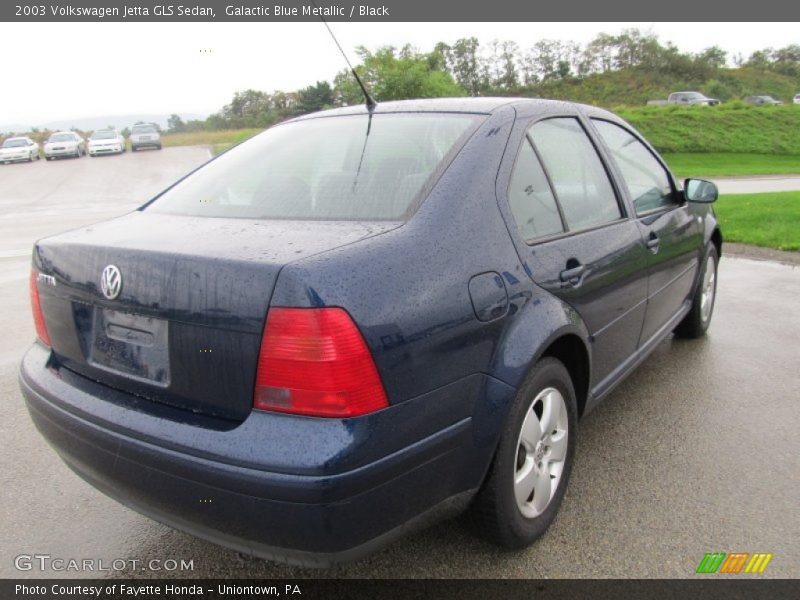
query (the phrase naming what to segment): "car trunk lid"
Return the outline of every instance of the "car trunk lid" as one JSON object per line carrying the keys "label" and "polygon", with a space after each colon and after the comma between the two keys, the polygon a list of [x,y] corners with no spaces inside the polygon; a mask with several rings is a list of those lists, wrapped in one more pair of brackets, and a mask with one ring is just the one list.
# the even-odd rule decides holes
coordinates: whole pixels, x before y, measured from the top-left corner
{"label": "car trunk lid", "polygon": [[[223,418],[241,420],[251,411],[257,359],[267,308],[280,269],[287,263],[380,233],[395,225],[354,222],[276,221],[181,216],[137,211],[129,215],[40,241],[35,247],[35,264],[40,271],[54,277],[54,284],[39,282],[42,308],[55,355],[60,364],[89,378],[148,399]],[[104,270],[115,267],[122,281],[117,296],[104,292],[101,283]]]}

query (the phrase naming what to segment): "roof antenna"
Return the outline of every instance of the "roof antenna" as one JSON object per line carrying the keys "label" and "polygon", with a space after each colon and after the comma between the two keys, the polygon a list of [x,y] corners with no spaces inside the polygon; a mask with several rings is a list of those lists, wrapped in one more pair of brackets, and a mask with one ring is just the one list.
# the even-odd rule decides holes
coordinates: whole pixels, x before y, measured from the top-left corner
{"label": "roof antenna", "polygon": [[370,114],[372,113],[377,105],[376,101],[371,96],[369,92],[349,60],[346,54],[325,19],[315,0],[311,0],[311,4],[316,8],[322,22],[325,26],[347,64],[352,74],[356,80],[365,98],[367,108]]}

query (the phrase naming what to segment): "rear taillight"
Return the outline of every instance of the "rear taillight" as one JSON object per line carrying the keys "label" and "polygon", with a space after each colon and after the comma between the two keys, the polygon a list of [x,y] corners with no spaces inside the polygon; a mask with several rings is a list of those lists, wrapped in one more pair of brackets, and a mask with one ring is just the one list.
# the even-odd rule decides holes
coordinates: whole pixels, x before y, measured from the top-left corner
{"label": "rear taillight", "polygon": [[51,341],[47,331],[41,306],[38,288],[38,272],[33,268],[30,277],[30,297],[36,333],[38,338],[47,346],[51,346]]}
{"label": "rear taillight", "polygon": [[376,411],[388,405],[385,392],[372,357],[360,332],[347,312],[340,308],[270,308],[268,314],[259,356],[253,408],[264,410],[325,417],[352,417]]}

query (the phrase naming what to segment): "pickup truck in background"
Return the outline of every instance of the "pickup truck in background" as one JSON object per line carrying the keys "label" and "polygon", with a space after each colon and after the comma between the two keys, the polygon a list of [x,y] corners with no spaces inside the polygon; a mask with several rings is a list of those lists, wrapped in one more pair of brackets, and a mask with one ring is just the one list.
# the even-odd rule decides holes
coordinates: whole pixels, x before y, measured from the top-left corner
{"label": "pickup truck in background", "polygon": [[684,92],[674,92],[670,94],[667,100],[651,100],[647,102],[647,106],[663,106],[676,104],[678,105],[701,106],[712,106],[720,104],[720,100],[707,97],[699,92],[688,91]]}

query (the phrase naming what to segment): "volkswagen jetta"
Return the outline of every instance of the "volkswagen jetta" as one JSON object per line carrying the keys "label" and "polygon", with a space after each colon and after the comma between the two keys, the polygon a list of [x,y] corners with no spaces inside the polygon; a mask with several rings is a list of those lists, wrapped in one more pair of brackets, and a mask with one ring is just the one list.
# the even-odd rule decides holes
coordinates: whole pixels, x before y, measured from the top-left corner
{"label": "volkswagen jetta", "polygon": [[161,522],[244,552],[297,563],[323,564],[360,557],[422,521],[468,507],[480,532],[505,547],[525,547],[544,533],[562,502],[574,457],[578,423],[668,335],[702,336],[712,317],[722,236],[711,205],[718,193],[712,183],[691,179],[679,185],[654,149],[625,122],[603,109],[552,101],[479,98],[408,101],[332,110],[287,121],[224,153],[126,216],[41,240],[34,247],[30,291],[38,340],[21,362],[20,383],[34,423],[71,469],[111,497]]}

